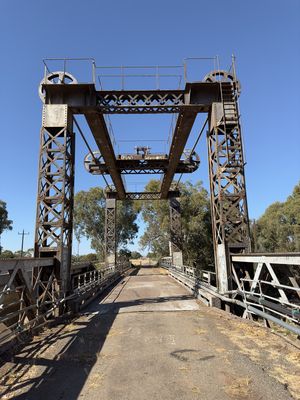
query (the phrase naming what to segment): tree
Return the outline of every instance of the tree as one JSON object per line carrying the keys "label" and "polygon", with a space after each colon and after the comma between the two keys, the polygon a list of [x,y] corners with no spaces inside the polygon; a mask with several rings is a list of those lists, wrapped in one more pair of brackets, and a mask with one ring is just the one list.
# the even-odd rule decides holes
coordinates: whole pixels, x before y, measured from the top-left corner
{"label": "tree", "polygon": [[[79,240],[80,236],[84,236],[91,240],[91,246],[98,254],[100,259],[104,260],[105,246],[105,242],[104,238],[105,230],[105,193],[103,189],[99,187],[89,188],[89,191],[80,191],[75,195],[74,212],[74,221],[75,237]],[[138,232],[138,227],[135,221],[137,216],[133,207],[133,203],[129,201],[119,201],[117,208],[117,223],[116,227],[117,235],[117,244],[119,248],[131,242]]]}
{"label": "tree", "polygon": [[5,250],[0,254],[0,258],[4,259],[7,258],[14,258],[15,256],[15,254],[11,251],[9,250]]}
{"label": "tree", "polygon": [[[160,257],[169,254],[169,209],[168,202],[164,200],[155,201],[141,201],[136,204],[138,211],[141,211],[143,219],[147,226],[146,230],[140,239],[140,245],[143,249],[147,249],[157,257]],[[145,191],[154,192],[160,191],[159,190],[161,182],[157,180],[152,180],[145,186]]]}
{"label": "tree", "polygon": [[137,251],[132,251],[130,257],[132,259],[138,259],[142,257],[142,255]]}
{"label": "tree", "polygon": [[262,216],[256,222],[251,224],[252,237],[254,237],[255,250],[260,251],[275,252],[284,251],[289,252],[300,251],[300,183],[295,186],[295,187],[291,196],[289,196],[285,202],[276,202],[270,205]]}
{"label": "tree", "polygon": [[[2,233],[7,230],[12,230],[12,227],[13,221],[8,219],[8,213],[6,208],[6,204],[4,201],[0,200],[0,238],[2,234]],[[1,245],[1,241],[0,243],[0,255],[1,253],[2,248]]]}
{"label": "tree", "polygon": [[[182,212],[182,216],[183,254],[185,263],[192,265],[198,265],[203,268],[207,268],[213,263],[213,252],[211,222],[210,209],[210,205],[207,191],[203,188],[201,182],[194,184],[187,182],[180,184],[179,188],[181,193],[180,200]],[[168,201],[146,201],[141,203],[140,208],[143,218],[147,225],[145,232],[140,240],[140,245],[144,248],[148,248],[152,256],[156,257],[167,256],[169,253],[169,206]],[[144,190],[148,191],[158,191],[160,186],[160,182],[156,180],[151,180]]]}

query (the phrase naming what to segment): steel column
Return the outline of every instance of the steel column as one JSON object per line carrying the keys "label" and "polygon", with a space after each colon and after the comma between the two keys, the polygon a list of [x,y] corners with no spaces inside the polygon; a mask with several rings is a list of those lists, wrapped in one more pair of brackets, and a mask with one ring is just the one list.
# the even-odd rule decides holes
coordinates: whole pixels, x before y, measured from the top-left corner
{"label": "steel column", "polygon": [[[54,256],[57,261],[57,266],[54,270],[49,271],[43,276],[40,271],[34,274],[37,280],[37,275],[41,281],[49,278],[54,272],[55,280],[59,286],[55,288],[60,292],[59,296],[62,296],[68,292],[70,281],[70,267],[71,261],[72,239],[73,199],[74,195],[74,172],[75,138],[73,131],[73,123],[72,114],[67,105],[47,105],[43,105],[43,115],[40,142],[39,169],[36,223],[35,240],[35,257],[49,257]],[[35,286],[39,282],[34,282]]]}
{"label": "steel column", "polygon": [[215,256],[215,261],[219,292],[224,292],[230,288],[231,275],[228,258],[230,252],[242,252],[250,250],[249,222],[247,204],[244,168],[244,161],[241,132],[237,100],[237,94],[233,83],[229,82],[223,82],[219,84],[222,86],[222,102],[212,104],[210,115],[210,123],[208,135],[208,154],[213,233]]}
{"label": "steel column", "polygon": [[107,193],[106,203],[105,216],[105,261],[106,265],[116,265],[116,252],[117,248],[116,237],[116,222],[117,202],[116,198],[118,193]]}
{"label": "steel column", "polygon": [[182,241],[181,218],[181,209],[179,200],[175,197],[170,197],[169,200],[170,222],[170,251],[172,259],[172,265],[183,265],[182,248]]}

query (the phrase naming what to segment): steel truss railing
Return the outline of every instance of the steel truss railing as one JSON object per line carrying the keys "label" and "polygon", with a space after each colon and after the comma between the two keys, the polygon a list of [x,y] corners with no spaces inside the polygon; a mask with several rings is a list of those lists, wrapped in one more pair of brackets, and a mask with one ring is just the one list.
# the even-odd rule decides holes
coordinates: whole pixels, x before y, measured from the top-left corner
{"label": "steel truss railing", "polygon": [[43,259],[3,260],[0,264],[0,275],[2,286],[0,290],[0,347],[12,341],[11,340],[27,333],[32,333],[54,319],[58,314],[62,314],[61,309],[68,313],[70,310],[77,311],[89,302],[97,295],[117,281],[124,272],[131,268],[131,264],[128,262],[117,263],[117,265],[112,265],[100,270],[93,270],[81,273],[73,273],[71,280],[71,288],[68,294],[66,295],[58,291],[56,287],[60,287],[60,282],[56,280],[50,281],[41,281],[38,289],[32,286],[31,279],[32,272],[36,265],[40,263],[41,268],[53,268],[54,264],[54,259],[48,258]]}
{"label": "steel truss railing", "polygon": [[[241,297],[245,306],[244,317],[250,318],[254,315],[258,315],[264,319],[267,325],[269,320],[295,332],[300,335],[300,329],[296,326],[300,324],[300,254],[296,253],[289,253],[287,254],[243,254],[231,256],[231,264],[233,275],[235,290],[234,298]],[[292,326],[287,325],[286,321],[292,322]]]}
{"label": "steel truss railing", "polygon": [[262,318],[267,326],[272,322],[281,326],[300,336],[300,289],[299,285],[300,277],[300,254],[296,253],[288,254],[245,254],[231,255],[232,289],[225,293],[220,293],[216,287],[216,273],[184,265],[180,266],[172,265],[170,258],[166,257],[161,260],[160,266],[169,270],[170,275],[188,287],[199,297],[205,300],[206,304],[212,305],[212,302],[207,300],[213,296],[219,299],[226,304],[235,304],[244,309],[243,317],[253,319],[254,314],[257,317]]}

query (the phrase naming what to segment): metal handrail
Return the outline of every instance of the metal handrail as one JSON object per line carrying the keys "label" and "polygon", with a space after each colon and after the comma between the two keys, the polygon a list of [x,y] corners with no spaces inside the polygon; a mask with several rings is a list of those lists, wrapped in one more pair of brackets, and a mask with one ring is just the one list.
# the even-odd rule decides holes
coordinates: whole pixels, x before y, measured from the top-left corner
{"label": "metal handrail", "polygon": [[[203,61],[208,60],[213,61],[213,69],[219,68],[219,59],[218,55],[213,57],[187,57],[183,59],[182,65],[139,65],[103,66],[97,65],[95,59],[92,57],[79,57],[75,58],[63,57],[57,57],[44,58],[42,61],[44,65],[44,79],[46,82],[46,75],[53,72],[49,67],[49,62],[56,61],[61,61],[63,64],[62,70],[66,74],[68,64],[73,61],[83,61],[90,62],[92,67],[92,81],[96,86],[96,79],[97,71],[102,70],[120,70],[120,73],[114,74],[98,74],[103,77],[116,77],[121,78],[121,84],[122,90],[124,90],[125,84],[125,78],[129,77],[151,77],[156,79],[156,89],[159,89],[160,85],[160,78],[173,77],[179,78],[179,89],[183,81],[185,85],[188,81],[188,63],[191,61]],[[155,70],[155,73],[136,74],[124,73],[128,70],[140,70]],[[171,70],[182,70],[182,74],[168,74],[162,73],[159,71],[168,69]],[[229,69],[230,72],[234,67],[233,62]],[[99,81],[100,85],[101,87],[101,81]]]}

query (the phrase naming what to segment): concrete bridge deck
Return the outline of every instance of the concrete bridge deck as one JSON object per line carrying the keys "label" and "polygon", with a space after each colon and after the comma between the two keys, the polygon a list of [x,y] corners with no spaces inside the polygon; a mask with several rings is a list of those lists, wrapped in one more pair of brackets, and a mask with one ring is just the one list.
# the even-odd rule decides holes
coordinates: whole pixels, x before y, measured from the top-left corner
{"label": "concrete bridge deck", "polygon": [[299,349],[266,329],[250,321],[245,321],[219,310],[205,307],[195,300],[187,290],[169,277],[164,270],[157,268],[142,268],[129,273],[106,297],[95,301],[78,316],[68,324],[62,324],[46,330],[4,362],[0,369],[0,399],[57,400],[96,400],[153,400],[157,399],[170,400],[180,399],[187,400],[249,399],[280,400],[300,398],[300,356]]}

